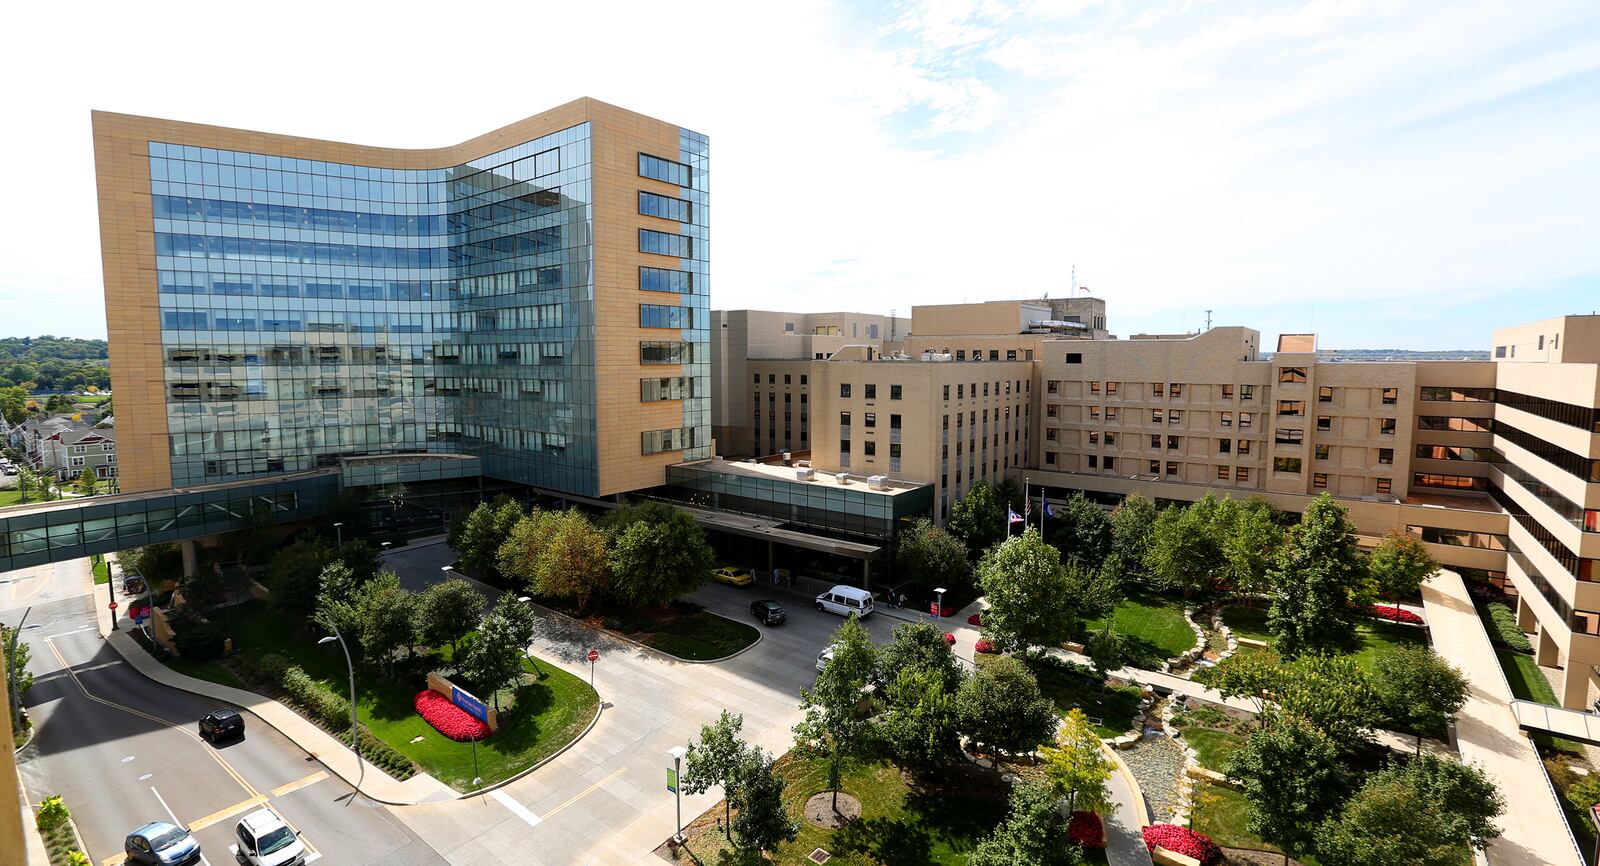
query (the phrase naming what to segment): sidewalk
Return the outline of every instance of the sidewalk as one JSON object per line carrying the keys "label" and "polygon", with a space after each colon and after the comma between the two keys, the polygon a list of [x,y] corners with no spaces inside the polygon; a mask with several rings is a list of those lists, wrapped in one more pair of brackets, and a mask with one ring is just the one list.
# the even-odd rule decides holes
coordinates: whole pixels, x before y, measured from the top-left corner
{"label": "sidewalk", "polygon": [[1583,866],[1584,861],[1575,844],[1535,748],[1520,729],[1508,706],[1512,697],[1504,675],[1460,576],[1446,569],[1422,585],[1423,602],[1437,653],[1459,666],[1469,679],[1469,696],[1456,721],[1457,742],[1463,759],[1480,766],[1499,788],[1506,799],[1506,811],[1497,821],[1503,834],[1488,845],[1487,857],[1492,866]]}
{"label": "sidewalk", "polygon": [[[98,631],[126,661],[147,678],[166,686],[204,696],[239,707],[254,714],[304,750],[330,771],[353,786],[361,775],[357,760],[351,749],[308,720],[282,704],[258,694],[193,678],[176,672],[157,661],[130,636],[132,622],[123,617],[117,630],[112,629],[112,613],[105,605],[96,605]],[[366,769],[360,792],[370,799],[390,805],[409,805],[455,798],[456,793],[429,775],[420,772],[401,783],[374,765],[363,760]]]}

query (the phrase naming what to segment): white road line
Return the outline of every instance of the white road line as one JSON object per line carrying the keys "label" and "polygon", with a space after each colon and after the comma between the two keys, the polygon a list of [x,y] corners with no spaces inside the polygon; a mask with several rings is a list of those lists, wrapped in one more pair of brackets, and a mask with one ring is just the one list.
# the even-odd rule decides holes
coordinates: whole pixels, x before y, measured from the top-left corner
{"label": "white road line", "polygon": [[102,669],[123,664],[122,660],[114,660],[86,667],[74,668],[77,673],[83,673]]}
{"label": "white road line", "polygon": [[[182,827],[186,826],[180,821],[167,803],[154,786],[150,786],[150,789],[162,806],[172,819],[173,823],[178,826]],[[208,860],[202,852],[200,860],[206,866],[211,866]]]}
{"label": "white road line", "polygon": [[94,627],[90,625],[85,625],[69,631],[45,636],[47,640],[78,633]]}
{"label": "white road line", "polygon": [[498,801],[508,810],[531,826],[537,826],[541,823],[541,819],[521,804],[500,790],[495,790],[490,792],[489,796]]}

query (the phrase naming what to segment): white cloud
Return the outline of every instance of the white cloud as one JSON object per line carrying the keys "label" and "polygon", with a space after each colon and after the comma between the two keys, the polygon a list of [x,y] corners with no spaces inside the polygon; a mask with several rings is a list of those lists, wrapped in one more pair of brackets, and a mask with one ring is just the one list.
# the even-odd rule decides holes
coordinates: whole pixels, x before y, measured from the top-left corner
{"label": "white cloud", "polygon": [[[1290,316],[1309,298],[1380,299],[1391,304],[1496,286],[1539,285],[1600,276],[1600,168],[1592,158],[1600,139],[1600,24],[1590,4],[1394,3],[1124,4],[1091,0],[921,0],[892,7],[708,3],[690,10],[642,1],[577,8],[532,4],[390,5],[382,16],[333,4],[279,4],[269,13],[217,4],[106,8],[86,30],[71,13],[35,4],[13,13],[15,31],[36,34],[0,60],[7,81],[6,116],[27,118],[28,133],[0,140],[9,173],[0,292],[17,330],[89,333],[101,302],[88,109],[99,108],[390,146],[446,145],[584,94],[695,128],[712,136],[714,306],[907,311],[912,304],[1065,291],[1071,266],[1110,300],[1114,328],[1134,331],[1161,316],[1198,325],[1204,307]],[[1368,334],[1328,334],[1323,342],[1357,346]],[[1464,309],[1451,327],[1487,329]],[[24,306],[44,289],[59,303]]]}

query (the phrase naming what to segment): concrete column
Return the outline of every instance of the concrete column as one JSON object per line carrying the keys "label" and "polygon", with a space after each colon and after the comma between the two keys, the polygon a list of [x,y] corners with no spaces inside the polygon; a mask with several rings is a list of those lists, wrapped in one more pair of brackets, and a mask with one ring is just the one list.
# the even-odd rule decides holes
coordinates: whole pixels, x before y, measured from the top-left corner
{"label": "concrete column", "polygon": [[1545,667],[1557,666],[1560,653],[1560,648],[1555,639],[1550,635],[1549,631],[1541,626],[1538,631],[1536,642],[1536,664]]}
{"label": "concrete column", "polygon": [[870,560],[862,559],[862,584],[863,588],[870,592],[872,588],[870,576]]}
{"label": "concrete column", "polygon": [[1519,596],[1516,611],[1517,625],[1525,633],[1532,633],[1537,628],[1537,619],[1535,614],[1528,604],[1525,597]]}
{"label": "concrete column", "polygon": [[180,542],[183,573],[185,577],[195,577],[197,570],[197,551],[194,539],[187,539]]}
{"label": "concrete column", "polygon": [[1582,663],[1575,663],[1568,657],[1561,696],[1561,705],[1569,709],[1584,710],[1590,708],[1589,695],[1589,684],[1592,666]]}
{"label": "concrete column", "polygon": [[766,577],[770,578],[775,567],[775,555],[774,542],[769,540],[767,543],[767,573]]}

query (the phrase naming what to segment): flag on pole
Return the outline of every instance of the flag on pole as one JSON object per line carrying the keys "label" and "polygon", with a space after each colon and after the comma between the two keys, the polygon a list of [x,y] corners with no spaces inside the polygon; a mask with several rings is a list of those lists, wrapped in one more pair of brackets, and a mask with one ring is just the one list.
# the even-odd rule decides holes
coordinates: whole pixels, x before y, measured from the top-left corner
{"label": "flag on pole", "polygon": [[1054,517],[1053,512],[1047,500],[1042,497],[1042,505],[1043,517],[1052,518]]}
{"label": "flag on pole", "polygon": [[1008,508],[1008,524],[1012,524],[1022,522],[1024,518],[1016,513],[1015,511]]}

